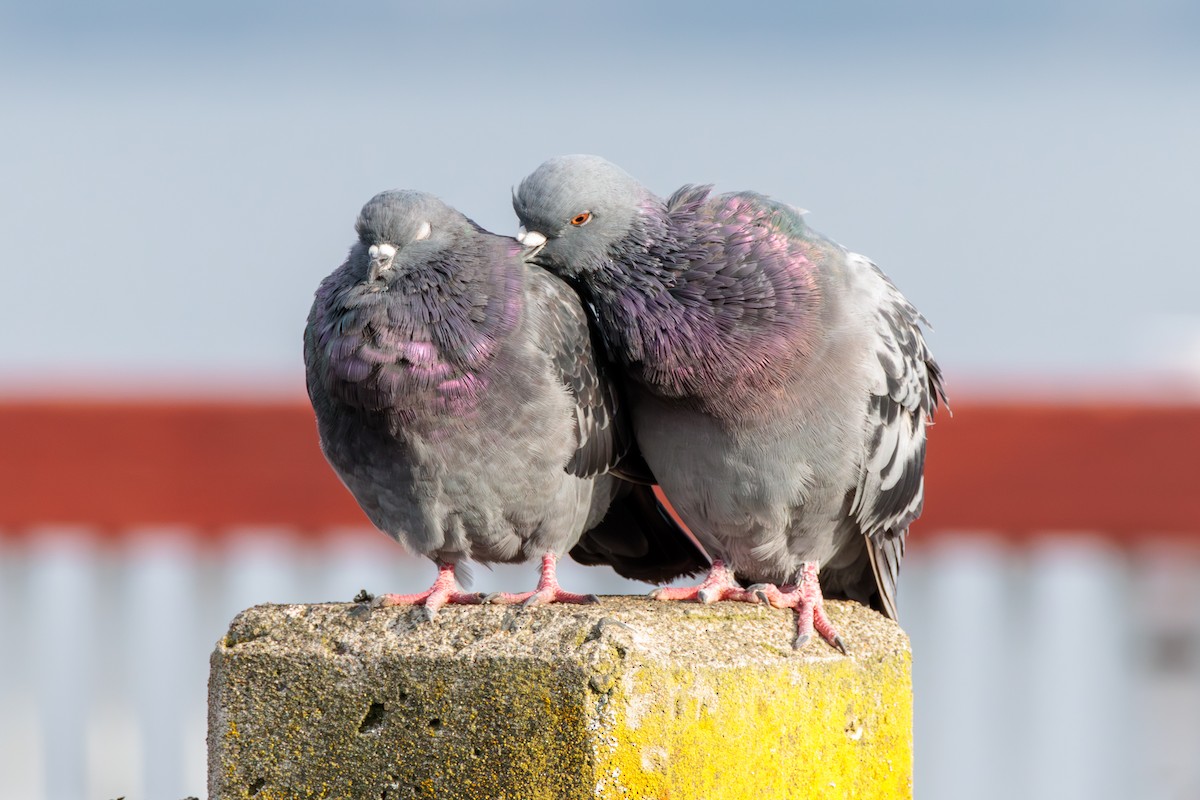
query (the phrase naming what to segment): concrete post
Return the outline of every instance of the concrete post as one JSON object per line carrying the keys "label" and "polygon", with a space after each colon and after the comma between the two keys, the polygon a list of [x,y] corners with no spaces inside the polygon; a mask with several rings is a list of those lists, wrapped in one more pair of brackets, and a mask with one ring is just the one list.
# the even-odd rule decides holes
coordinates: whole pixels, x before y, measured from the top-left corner
{"label": "concrete post", "polygon": [[854,603],[826,604],[852,655],[844,658],[820,641],[794,652],[792,613],[730,602],[707,606],[611,596],[596,606],[450,607],[426,624],[413,609],[371,609],[364,605],[258,606],[238,615],[212,655],[209,704],[209,790],[211,800],[296,798],[573,800],[587,798],[706,798],[710,800],[911,797],[911,660],[907,640],[895,624]]}

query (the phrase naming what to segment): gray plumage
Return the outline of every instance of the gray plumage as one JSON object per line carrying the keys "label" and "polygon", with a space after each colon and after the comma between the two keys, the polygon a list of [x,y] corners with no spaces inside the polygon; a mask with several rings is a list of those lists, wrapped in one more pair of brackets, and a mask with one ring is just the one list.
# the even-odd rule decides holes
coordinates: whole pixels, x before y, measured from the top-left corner
{"label": "gray plumage", "polygon": [[723,559],[743,581],[794,585],[803,562],[820,562],[824,592],[858,600],[896,617],[896,585],[907,528],[922,510],[925,425],[943,395],[940,373],[927,348],[920,328],[923,318],[873,263],[812,231],[798,210],[751,192],[712,195],[708,187],[687,186],[663,201],[615,166],[593,155],[552,158],[520,183],[513,202],[534,260],[566,278],[580,291],[603,334],[608,354],[626,372],[637,445],[679,514],[715,558]]}
{"label": "gray plumage", "polygon": [[[586,530],[597,528],[614,498],[642,497],[649,487],[629,488],[607,473],[631,448],[616,389],[596,362],[586,317],[575,294],[558,278],[522,260],[516,241],[489,233],[432,196],[409,190],[380,193],[363,207],[357,223],[358,238],[345,262],[319,285],[303,339],[307,384],[325,457],[374,524],[412,550],[450,567],[462,561],[515,562],[568,551]],[[704,566],[696,549],[675,529],[650,519],[630,535],[665,539],[657,553],[666,572],[688,572]],[[630,563],[657,575],[635,552]],[[643,542],[641,557],[655,549]]]}

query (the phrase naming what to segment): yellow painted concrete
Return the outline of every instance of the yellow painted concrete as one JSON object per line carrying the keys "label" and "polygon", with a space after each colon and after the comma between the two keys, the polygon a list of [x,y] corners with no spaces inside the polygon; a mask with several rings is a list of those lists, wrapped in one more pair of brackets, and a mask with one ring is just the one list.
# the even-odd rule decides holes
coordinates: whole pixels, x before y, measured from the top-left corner
{"label": "yellow painted concrete", "polygon": [[685,800],[708,798],[814,798],[911,797],[911,694],[907,653],[893,658],[864,664],[839,659],[801,675],[780,676],[777,666],[689,670],[648,664],[630,671],[622,682],[621,690],[599,713],[605,735],[592,743],[597,753],[598,798],[645,797]]}

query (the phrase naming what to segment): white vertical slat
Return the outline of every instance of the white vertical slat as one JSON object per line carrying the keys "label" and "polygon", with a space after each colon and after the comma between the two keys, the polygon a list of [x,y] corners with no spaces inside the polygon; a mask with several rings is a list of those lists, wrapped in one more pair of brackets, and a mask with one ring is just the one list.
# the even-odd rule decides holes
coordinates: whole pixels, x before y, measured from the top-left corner
{"label": "white vertical slat", "polygon": [[1133,796],[1128,779],[1131,760],[1129,688],[1135,680],[1129,656],[1132,651],[1132,601],[1123,554],[1099,539],[1040,537],[1028,552],[1029,577],[1028,586],[1029,605],[1023,624],[1022,638],[1027,642],[1024,667],[1026,712],[1019,741],[1026,749],[1018,761],[1029,764],[1028,797],[1050,799],[1072,797],[1115,800]]}
{"label": "white vertical slat", "polygon": [[933,543],[902,575],[901,614],[913,647],[915,794],[929,800],[970,797],[974,800],[1012,798],[1012,764],[1001,757],[1011,743],[1013,678],[1009,666],[1019,642],[1014,639],[1019,608],[1013,605],[1014,583],[1008,550],[1000,543],[981,536]]}
{"label": "white vertical slat", "polygon": [[179,529],[148,529],[132,533],[121,549],[124,576],[119,589],[127,634],[124,644],[126,687],[140,730],[143,796],[171,798],[197,794],[204,786],[188,784],[183,780],[186,749],[184,721],[205,689],[207,656],[212,645],[200,637],[198,602],[199,589],[195,538]]}
{"label": "white vertical slat", "polygon": [[181,721],[181,727],[186,745],[185,746],[183,770],[183,785],[193,787],[186,796],[200,798],[204,798],[207,787],[207,691],[202,694],[191,697]]}
{"label": "white vertical slat", "polygon": [[93,612],[97,598],[97,556],[94,538],[81,529],[45,528],[32,532],[28,550],[26,654],[30,660],[30,683],[38,712],[42,739],[44,797],[48,800],[72,800],[89,796],[86,771],[86,724],[95,698],[93,676],[97,663],[97,643],[92,633],[97,619]]}
{"label": "white vertical slat", "polygon": [[231,620],[244,609],[263,603],[300,603],[312,596],[306,564],[310,556],[309,548],[289,530],[263,527],[238,529],[231,532],[221,545],[205,554],[208,568],[204,583],[208,601],[201,622],[207,653],[227,630]]}
{"label": "white vertical slat", "polygon": [[129,578],[129,564],[121,547],[105,545],[96,548],[93,555],[96,579],[94,598],[90,605],[93,622],[91,632],[96,648],[90,671],[92,686],[89,713],[81,722],[86,738],[86,772],[89,797],[110,797],[143,795],[143,747],[140,724],[129,686],[132,657],[130,646],[136,644],[139,630],[123,602],[122,590]]}
{"label": "white vertical slat", "polygon": [[87,797],[107,798],[122,797],[145,797],[143,770],[143,746],[141,721],[127,694],[111,695],[106,690],[97,693],[91,705],[91,711],[80,723],[86,735],[86,751]]}
{"label": "white vertical slat", "polygon": [[[19,697],[17,691],[12,691],[3,700],[3,712],[0,716],[0,774],[5,786],[0,791],[0,797],[25,800],[41,800],[48,797],[45,778],[45,737],[35,699],[27,693]],[[27,690],[28,684],[14,686],[14,690]]]}
{"label": "white vertical slat", "polygon": [[31,691],[34,667],[31,634],[31,628],[39,622],[32,619],[28,607],[30,563],[25,544],[0,537],[0,777],[0,797],[40,799],[45,797],[43,736],[37,702]]}
{"label": "white vertical slat", "polygon": [[1143,756],[1134,766],[1133,780],[1140,796],[1152,800],[1189,800],[1200,797],[1200,549],[1180,545],[1149,544],[1133,556],[1134,601],[1132,629],[1139,679],[1130,687],[1137,713],[1136,726]]}
{"label": "white vertical slat", "polygon": [[231,530],[226,546],[215,555],[222,574],[220,592],[217,599],[221,627],[214,631],[213,643],[227,628],[228,623],[239,611],[261,603],[302,603],[312,596],[311,587],[305,585],[305,562],[310,554],[308,547],[291,531],[279,528],[257,527]]}
{"label": "white vertical slat", "polygon": [[329,532],[311,547],[306,562],[311,577],[306,602],[349,602],[363,589],[374,595],[389,593],[412,593],[427,589],[435,577],[435,568],[428,559],[412,555],[400,545],[374,528],[364,527]]}

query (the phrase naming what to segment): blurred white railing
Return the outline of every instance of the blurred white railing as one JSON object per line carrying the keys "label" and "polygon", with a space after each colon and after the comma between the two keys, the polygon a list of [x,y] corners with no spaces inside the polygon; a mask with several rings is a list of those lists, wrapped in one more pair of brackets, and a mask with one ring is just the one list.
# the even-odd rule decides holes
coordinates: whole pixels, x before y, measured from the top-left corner
{"label": "blurred white railing", "polygon": [[[1047,535],[1020,549],[986,536],[940,537],[909,555],[902,580],[901,611],[914,648],[916,795],[923,800],[1009,798],[1200,798],[1200,554],[1184,547],[1147,546],[1132,553],[1088,537]],[[205,712],[208,654],[236,612],[259,602],[347,601],[362,587],[374,591],[414,591],[433,579],[432,564],[408,557],[378,533],[361,529],[305,543],[280,531],[245,529],[214,544],[179,530],[141,530],[115,544],[101,543],[85,530],[47,528],[0,541],[0,799],[67,800],[120,797],[172,800],[205,794]],[[643,592],[649,587],[616,578],[608,569],[586,568],[563,561],[562,580],[571,589],[604,593]],[[533,587],[536,568],[528,566],[475,570],[473,587],[485,591]]]}

